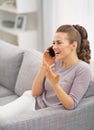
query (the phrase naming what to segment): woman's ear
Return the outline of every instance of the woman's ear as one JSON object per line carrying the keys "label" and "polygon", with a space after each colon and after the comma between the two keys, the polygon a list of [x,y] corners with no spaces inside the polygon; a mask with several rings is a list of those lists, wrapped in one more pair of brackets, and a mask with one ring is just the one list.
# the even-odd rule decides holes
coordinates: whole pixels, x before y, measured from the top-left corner
{"label": "woman's ear", "polygon": [[75,49],[77,49],[77,41],[74,41],[72,44],[72,48]]}

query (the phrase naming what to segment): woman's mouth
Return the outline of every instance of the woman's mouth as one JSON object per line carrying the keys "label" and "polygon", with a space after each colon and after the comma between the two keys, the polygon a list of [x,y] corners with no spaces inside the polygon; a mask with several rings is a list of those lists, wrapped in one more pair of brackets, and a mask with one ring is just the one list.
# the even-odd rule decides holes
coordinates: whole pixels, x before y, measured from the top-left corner
{"label": "woman's mouth", "polygon": [[55,55],[59,55],[61,53],[59,52],[55,52]]}

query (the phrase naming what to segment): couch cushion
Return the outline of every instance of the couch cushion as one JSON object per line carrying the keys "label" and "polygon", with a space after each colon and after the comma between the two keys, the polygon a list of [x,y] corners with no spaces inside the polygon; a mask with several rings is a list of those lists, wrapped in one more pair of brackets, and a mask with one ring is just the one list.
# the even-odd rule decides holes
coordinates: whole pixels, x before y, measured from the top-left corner
{"label": "couch cushion", "polygon": [[84,98],[91,96],[93,96],[94,94],[94,61],[91,61],[90,66],[90,67],[92,74],[92,78],[88,89],[84,96]]}
{"label": "couch cushion", "polygon": [[3,97],[11,95],[15,94],[14,93],[8,89],[2,86],[0,86],[0,98]]}
{"label": "couch cushion", "polygon": [[14,94],[15,95],[12,95],[0,98],[0,106],[3,105],[7,104],[17,99],[18,97],[18,96]]}
{"label": "couch cushion", "polygon": [[18,47],[11,44],[6,43],[2,43],[1,41],[0,46],[0,84],[5,87],[13,91],[14,89],[15,84],[16,80],[19,70],[20,66],[22,62],[23,54],[23,50],[22,50]]}
{"label": "couch cushion", "polygon": [[42,57],[42,53],[38,52],[39,51],[33,50],[29,51],[27,50],[24,55],[23,62],[20,70],[19,73],[16,84],[15,88],[15,92],[16,92],[18,96],[19,94],[19,96],[23,94],[24,91],[29,90],[30,90],[34,79],[37,72],[39,68],[41,61]]}

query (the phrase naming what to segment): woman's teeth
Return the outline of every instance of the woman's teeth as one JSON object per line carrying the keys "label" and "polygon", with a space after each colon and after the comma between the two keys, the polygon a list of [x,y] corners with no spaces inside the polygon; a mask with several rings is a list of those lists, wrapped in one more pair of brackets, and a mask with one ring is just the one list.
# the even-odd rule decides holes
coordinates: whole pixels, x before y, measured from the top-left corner
{"label": "woman's teeth", "polygon": [[55,54],[58,55],[56,54],[60,54],[60,52],[56,52]]}

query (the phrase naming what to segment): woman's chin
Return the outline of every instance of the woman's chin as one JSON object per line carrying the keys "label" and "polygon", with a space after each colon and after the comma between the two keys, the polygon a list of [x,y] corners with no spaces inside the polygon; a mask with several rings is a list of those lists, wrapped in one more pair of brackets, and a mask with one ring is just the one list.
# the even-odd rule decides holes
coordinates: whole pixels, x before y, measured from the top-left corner
{"label": "woman's chin", "polygon": [[59,55],[56,55],[56,60],[57,60],[61,59]]}

